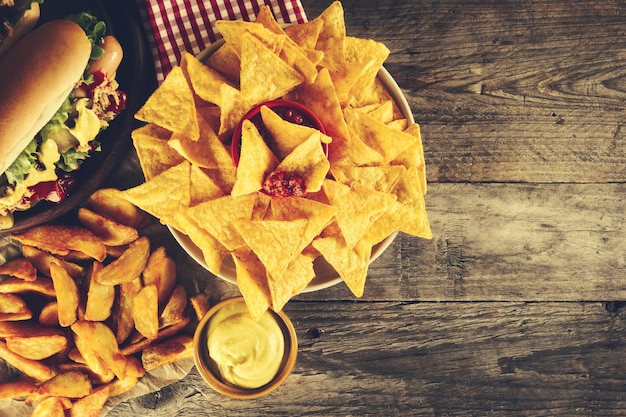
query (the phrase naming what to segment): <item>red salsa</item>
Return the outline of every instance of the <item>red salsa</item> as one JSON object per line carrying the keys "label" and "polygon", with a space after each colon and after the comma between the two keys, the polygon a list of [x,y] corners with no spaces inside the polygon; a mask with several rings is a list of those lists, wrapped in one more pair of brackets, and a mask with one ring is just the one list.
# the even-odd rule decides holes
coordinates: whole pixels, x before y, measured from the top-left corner
{"label": "red salsa", "polygon": [[277,170],[268,175],[264,181],[262,190],[269,195],[279,197],[304,197],[306,194],[306,190],[304,182],[304,178],[298,175],[280,170]]}
{"label": "red salsa", "polygon": [[[321,123],[313,113],[301,104],[287,100],[279,99],[259,105],[246,114],[242,120],[250,120],[255,126],[266,144],[274,154],[278,154],[274,140],[271,134],[264,124],[260,110],[262,106],[267,106],[282,119],[291,123],[319,130],[325,134],[325,130]],[[295,196],[304,197],[306,193],[305,179],[301,176],[296,174],[279,170],[270,174],[263,182],[261,192],[271,196],[282,197],[288,197]],[[241,150],[241,122],[233,135],[233,139],[231,145],[231,152],[236,166],[239,162],[239,157]],[[327,148],[322,143],[325,153],[327,152]]]}

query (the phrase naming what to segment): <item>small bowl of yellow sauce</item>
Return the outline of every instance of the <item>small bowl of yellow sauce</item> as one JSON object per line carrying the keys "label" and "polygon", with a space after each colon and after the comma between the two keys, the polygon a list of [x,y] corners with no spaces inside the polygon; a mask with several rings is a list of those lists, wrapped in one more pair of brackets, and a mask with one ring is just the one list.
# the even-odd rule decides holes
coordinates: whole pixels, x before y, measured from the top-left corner
{"label": "small bowl of yellow sauce", "polygon": [[196,367],[203,378],[215,391],[232,398],[243,399],[254,399],[268,394],[280,386],[287,378],[295,365],[298,348],[297,338],[292,322],[283,312],[266,311],[257,321],[251,317],[243,297],[236,297],[222,301],[209,310],[199,323],[194,336],[194,359]]}

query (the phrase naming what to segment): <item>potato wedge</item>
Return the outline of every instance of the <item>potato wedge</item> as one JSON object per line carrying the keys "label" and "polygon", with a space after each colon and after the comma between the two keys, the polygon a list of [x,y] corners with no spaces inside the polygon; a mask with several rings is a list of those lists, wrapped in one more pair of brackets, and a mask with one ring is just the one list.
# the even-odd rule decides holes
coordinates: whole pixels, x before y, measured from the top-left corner
{"label": "potato wedge", "polygon": [[189,300],[195,313],[198,320],[201,320],[204,315],[209,311],[210,307],[210,302],[207,296],[203,293],[199,293],[189,298]]}
{"label": "potato wedge", "polygon": [[158,291],[156,285],[151,284],[142,288],[134,297],[132,314],[136,330],[148,339],[155,339],[157,336],[159,328],[158,303]]}
{"label": "potato wedge", "polygon": [[58,305],[57,301],[51,301],[43,306],[40,312],[38,319],[39,324],[51,327],[59,325],[58,316]]}
{"label": "potato wedge", "polygon": [[135,355],[126,356],[127,360],[127,376],[132,376],[141,377],[145,375],[145,370],[140,360]]}
{"label": "potato wedge", "polygon": [[49,267],[50,263],[55,263],[63,268],[75,279],[79,277],[83,272],[84,267],[55,256],[47,252],[31,246],[23,245],[22,248],[22,255],[29,260],[38,271],[48,277],[50,277]]}
{"label": "potato wedge", "polygon": [[131,375],[127,375],[124,379],[117,379],[113,381],[107,385],[109,392],[112,397],[120,395],[125,393],[129,391],[135,387],[138,383],[139,377]]}
{"label": "potato wedge", "polygon": [[159,328],[163,328],[176,323],[184,318],[184,313],[187,306],[187,302],[188,300],[186,291],[182,285],[176,285],[159,318]]}
{"label": "potato wedge", "polygon": [[131,281],[141,276],[141,274],[147,262],[150,251],[150,242],[148,238],[144,236],[131,243],[126,251],[117,259],[106,266],[94,276],[97,282],[103,285],[116,285]]}
{"label": "potato wedge", "polygon": [[118,246],[127,244],[137,239],[138,235],[137,229],[119,223],[109,219],[87,208],[81,207],[78,211],[78,219],[82,226],[89,230],[101,240],[103,244],[110,246]]}
{"label": "potato wedge", "polygon": [[58,366],[60,372],[64,372],[75,371],[82,372],[88,376],[93,385],[101,385],[110,382],[115,378],[115,374],[111,371],[109,371],[103,375],[95,373],[91,369],[87,364],[83,363],[79,363],[70,361],[61,363]]}
{"label": "potato wedge", "polygon": [[15,258],[4,264],[0,266],[0,275],[7,275],[18,278],[28,281],[32,281],[36,280],[37,276],[37,271],[31,262],[27,259],[21,257]]}
{"label": "potato wedge", "polygon": [[55,297],[55,293],[52,281],[48,278],[40,277],[33,281],[27,281],[14,277],[10,277],[0,282],[0,293],[24,294],[27,293],[39,294],[48,297]]}
{"label": "potato wedge", "polygon": [[67,371],[59,374],[40,385],[37,390],[38,394],[57,397],[63,396],[69,398],[81,398],[91,393],[92,389],[92,385],[90,380],[86,374],[78,371]]}
{"label": "potato wedge", "polygon": [[98,355],[90,342],[90,338],[85,338],[75,333],[74,336],[74,343],[81,357],[77,358],[75,353],[71,356],[78,362],[82,361],[87,365],[92,372],[100,376],[104,379],[113,372],[102,359]]}
{"label": "potato wedge", "polygon": [[40,361],[36,361],[22,357],[22,356],[15,353],[8,348],[5,342],[0,341],[0,359],[2,359],[26,375],[39,382],[43,382],[51,378],[57,374],[51,367]]}
{"label": "potato wedge", "polygon": [[31,321],[25,322],[0,322],[0,339],[3,339],[15,337],[31,337],[50,336],[64,334],[63,330],[54,328],[50,328]]}
{"label": "potato wedge", "polygon": [[149,215],[121,197],[121,190],[110,188],[104,188],[96,191],[89,197],[87,204],[92,210],[114,221],[137,229],[141,229],[149,224],[152,218]]}
{"label": "potato wedge", "polygon": [[5,321],[17,321],[32,319],[32,312],[23,299],[14,294],[6,294],[0,293],[0,322]]}
{"label": "potato wedge", "polygon": [[24,245],[30,245],[49,252],[53,254],[64,256],[70,254],[71,250],[81,252],[99,261],[103,261],[106,255],[104,244],[92,233],[84,228],[72,226],[56,225],[43,225],[31,228],[22,233],[14,234],[11,237]]}
{"label": "potato wedge", "polygon": [[98,273],[103,267],[101,263],[97,262],[94,262],[85,278],[85,282],[88,287],[84,318],[85,320],[96,321],[104,321],[110,317],[115,297],[115,286],[103,285],[99,283],[94,279],[94,275]]}
{"label": "potato wedge", "polygon": [[152,252],[149,257],[146,266],[142,273],[143,282],[145,286],[152,284],[157,285],[159,305],[162,307],[169,297],[176,283],[176,266],[172,258],[167,255],[165,248],[161,246]]}
{"label": "potato wedge", "polygon": [[74,362],[80,364],[87,364],[87,362],[79,350],[76,346],[75,346],[68,351],[68,359],[69,359]]}
{"label": "potato wedge", "polygon": [[110,396],[110,389],[106,385],[93,390],[92,393],[75,401],[69,411],[69,417],[96,417],[100,416],[104,405]]}
{"label": "potato wedge", "polygon": [[0,401],[7,399],[13,399],[25,397],[37,391],[37,384],[33,382],[29,381],[12,381],[8,382],[0,382]]}
{"label": "potato wedge", "polygon": [[65,413],[62,399],[55,397],[49,397],[43,399],[37,403],[32,412],[31,417],[65,417]]}
{"label": "potato wedge", "polygon": [[114,315],[115,325],[115,332],[117,341],[121,344],[128,338],[134,329],[133,310],[134,299],[136,295],[142,287],[141,280],[140,278],[136,278],[135,280],[119,285],[119,295],[117,304]]}
{"label": "potato wedge", "polygon": [[77,310],[80,302],[78,288],[75,282],[65,269],[53,263],[50,266],[51,277],[53,282],[58,304],[58,316],[59,324],[63,327],[67,327],[73,324],[77,319]]}
{"label": "potato wedge", "polygon": [[157,337],[153,340],[148,339],[144,338],[121,348],[120,351],[126,356],[138,353],[154,343],[155,343],[161,340],[164,340],[177,334],[189,324],[190,320],[187,316],[184,319],[177,323],[168,327],[159,330]]}
{"label": "potato wedge", "polygon": [[59,331],[59,334],[54,334],[37,336],[21,337],[8,337],[5,341],[9,349],[15,353],[20,355],[28,359],[37,360],[43,360],[63,351],[68,347],[68,340],[64,333]]}
{"label": "potato wedge", "polygon": [[143,350],[141,357],[143,367],[147,371],[149,371],[156,368],[176,361],[180,359],[191,357],[193,353],[193,338],[188,335],[178,335],[171,338],[152,345]]}
{"label": "potato wedge", "polygon": [[126,358],[120,352],[118,343],[114,334],[110,328],[103,323],[99,322],[93,322],[81,320],[74,323],[71,327],[72,330],[78,338],[75,337],[76,346],[84,358],[87,359],[85,355],[90,353],[89,350],[93,351],[109,369],[113,371],[118,378],[123,379],[126,373]]}

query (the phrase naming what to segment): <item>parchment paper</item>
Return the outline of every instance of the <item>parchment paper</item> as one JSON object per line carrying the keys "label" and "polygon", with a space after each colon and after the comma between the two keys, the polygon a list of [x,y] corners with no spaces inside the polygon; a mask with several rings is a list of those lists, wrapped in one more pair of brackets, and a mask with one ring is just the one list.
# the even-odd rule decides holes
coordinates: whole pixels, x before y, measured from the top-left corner
{"label": "parchment paper", "polygon": [[[109,399],[105,405],[101,416],[105,416],[116,405],[129,399],[154,392],[183,378],[189,373],[194,365],[193,358],[187,358],[168,365],[163,366],[146,373],[132,390],[124,394]],[[0,417],[30,417],[33,410],[33,405],[27,404],[22,400],[4,400],[0,402]],[[5,364],[0,361],[0,381],[4,381],[14,379],[17,374]]]}
{"label": "parchment paper", "polygon": [[[157,391],[162,388],[184,378],[191,370],[194,365],[193,358],[187,358],[168,365],[163,366],[146,373],[143,377],[139,379],[138,384],[130,391],[124,394],[109,399],[106,404],[101,416],[105,416],[114,406],[126,400]],[[0,417],[27,417],[31,416],[33,409],[33,405],[26,404],[24,400],[14,400],[8,399],[0,401]],[[2,265],[20,254],[19,247],[11,241],[9,237],[0,237],[0,265]],[[17,379],[20,375],[18,371],[8,365],[2,360],[0,360],[0,382],[9,381]],[[0,275],[0,282],[5,278]]]}

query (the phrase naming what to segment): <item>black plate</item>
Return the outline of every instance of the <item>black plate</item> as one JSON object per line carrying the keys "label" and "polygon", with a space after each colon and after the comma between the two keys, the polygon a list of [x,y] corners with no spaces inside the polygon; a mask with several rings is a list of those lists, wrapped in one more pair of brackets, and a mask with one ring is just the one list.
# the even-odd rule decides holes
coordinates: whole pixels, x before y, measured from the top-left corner
{"label": "black plate", "polygon": [[74,192],[62,202],[58,204],[43,202],[24,212],[16,212],[14,226],[10,229],[1,230],[0,235],[23,230],[52,220],[69,212],[85,201],[107,178],[120,161],[124,159],[131,148],[130,132],[136,125],[133,115],[145,101],[154,82],[154,71],[150,62],[138,15],[133,5],[134,1],[122,0],[110,0],[103,2],[96,0],[46,0],[41,7],[40,23],[83,11],[88,11],[107,23],[107,33],[115,35],[123,47],[124,56],[116,77],[121,89],[127,93],[128,98],[127,107],[98,137],[103,151],[95,153],[82,164]]}

